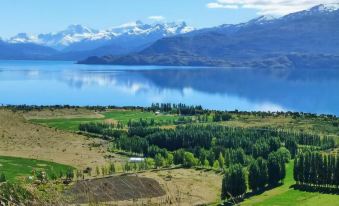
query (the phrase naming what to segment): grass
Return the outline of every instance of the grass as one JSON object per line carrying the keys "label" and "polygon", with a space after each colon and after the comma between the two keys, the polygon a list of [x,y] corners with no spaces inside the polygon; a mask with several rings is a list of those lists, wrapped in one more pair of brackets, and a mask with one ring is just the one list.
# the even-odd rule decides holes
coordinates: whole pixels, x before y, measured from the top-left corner
{"label": "grass", "polygon": [[170,124],[175,120],[178,119],[178,116],[172,115],[156,115],[151,112],[144,112],[140,110],[114,110],[102,113],[103,117],[99,118],[47,118],[49,119],[44,118],[40,119],[38,118],[29,120],[30,122],[39,124],[68,131],[78,131],[79,125],[83,123],[109,121],[109,120],[121,122],[125,124],[130,120],[148,119],[153,119],[157,122],[160,122]]}
{"label": "grass", "polygon": [[64,175],[65,173],[68,169],[74,169],[73,167],[65,165],[52,162],[39,160],[22,158],[14,157],[0,156],[0,173],[4,173],[8,181],[16,181],[20,179],[22,177],[26,177],[32,175],[33,170],[38,171],[45,171],[48,176],[54,173],[58,176],[62,171]]}
{"label": "grass", "polygon": [[292,161],[286,165],[286,177],[284,180],[284,184],[280,186],[273,189],[267,191],[263,193],[249,198],[242,202],[241,205],[266,206],[278,205],[280,206],[284,206],[315,205],[329,205],[334,206],[339,205],[339,195],[331,194],[325,194],[317,192],[308,192],[296,190],[290,187],[295,184],[293,177],[293,163]]}
{"label": "grass", "polygon": [[123,123],[127,123],[130,120],[138,120],[142,118],[143,119],[155,119],[156,122],[171,122],[178,119],[178,116],[172,115],[161,115],[163,114],[157,115],[152,112],[143,112],[139,110],[115,110],[109,112],[103,113],[106,119],[113,119],[119,121]]}

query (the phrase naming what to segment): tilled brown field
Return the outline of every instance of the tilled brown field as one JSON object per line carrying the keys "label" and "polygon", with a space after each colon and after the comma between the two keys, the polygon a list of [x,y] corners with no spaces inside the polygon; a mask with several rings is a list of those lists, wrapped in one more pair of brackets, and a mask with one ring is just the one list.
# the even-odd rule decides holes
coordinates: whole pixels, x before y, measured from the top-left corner
{"label": "tilled brown field", "polygon": [[166,195],[166,193],[157,181],[153,179],[149,178],[134,176],[126,175],[121,176],[117,176],[98,179],[86,180],[77,182],[69,192],[69,196],[70,195],[74,197],[74,203],[79,204],[97,202],[102,202],[121,201],[137,199],[145,198],[149,198],[160,197]]}

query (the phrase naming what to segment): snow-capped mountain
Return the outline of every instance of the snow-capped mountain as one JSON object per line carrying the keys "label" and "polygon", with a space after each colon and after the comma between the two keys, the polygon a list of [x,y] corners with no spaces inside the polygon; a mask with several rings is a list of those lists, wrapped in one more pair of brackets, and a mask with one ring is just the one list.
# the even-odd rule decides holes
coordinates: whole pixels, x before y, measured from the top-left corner
{"label": "snow-capped mountain", "polygon": [[319,5],[309,9],[277,18],[264,16],[249,21],[245,23],[232,25],[228,24],[213,28],[198,30],[183,35],[166,38],[162,38],[140,52],[123,56],[97,57],[92,57],[80,63],[99,64],[126,64],[131,65],[135,64],[158,65],[172,65],[231,66],[286,68],[300,67],[317,68],[338,68],[339,56],[339,7],[336,3],[335,5]]}
{"label": "snow-capped mountain", "polygon": [[309,9],[287,15],[280,18],[282,20],[289,20],[299,18],[301,17],[323,15],[334,13],[334,12],[338,12],[339,8],[339,4],[320,4]]}
{"label": "snow-capped mountain", "polygon": [[[82,51],[94,49],[109,44],[115,43],[114,40],[118,41],[130,39],[138,39],[142,38],[145,42],[140,43],[146,44],[152,41],[165,37],[189,32],[193,30],[193,28],[188,26],[185,22],[176,23],[150,24],[145,24],[140,21],[136,21],[107,29],[103,30],[97,30],[79,25],[71,25],[62,31],[54,33],[31,35],[24,33],[20,33],[8,40],[9,43],[32,43],[50,47],[60,50],[71,51]],[[80,44],[84,42],[84,46]]]}

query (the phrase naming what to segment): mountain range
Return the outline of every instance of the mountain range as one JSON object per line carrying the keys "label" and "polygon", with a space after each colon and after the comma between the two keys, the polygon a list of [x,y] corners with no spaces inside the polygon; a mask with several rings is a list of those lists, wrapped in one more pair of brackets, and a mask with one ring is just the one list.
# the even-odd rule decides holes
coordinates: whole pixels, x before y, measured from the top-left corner
{"label": "mountain range", "polygon": [[326,67],[331,68],[339,68],[339,4],[322,4],[306,10],[286,15],[281,17],[261,16],[245,23],[235,24],[227,24],[211,28],[195,29],[184,22],[176,23],[161,23],[147,24],[137,21],[102,30],[98,30],[78,25],[71,25],[63,31],[52,33],[33,35],[25,33],[21,33],[6,40],[0,40],[0,59],[60,60],[75,60],[82,64],[146,65],[189,66],[253,67],[266,68],[295,68],[299,67],[310,68]]}
{"label": "mountain range", "polygon": [[262,16],[245,23],[231,25],[227,24],[212,28],[197,30],[188,33],[160,39],[148,47],[138,52],[126,55],[113,55],[101,57],[90,57],[78,63],[95,64],[117,64],[140,65],[172,65],[195,66],[216,66],[239,67],[253,67],[288,68],[305,67],[309,68],[330,67],[339,68],[339,6],[334,4],[327,5],[319,5],[309,9],[277,18],[266,16]]}
{"label": "mountain range", "polygon": [[103,30],[97,30],[79,25],[71,25],[64,30],[59,32],[43,34],[33,35],[25,33],[20,33],[4,41],[0,41],[0,59],[49,59],[72,60],[79,60],[94,55],[120,55],[140,51],[161,38],[186,33],[195,29],[189,26],[185,22],[173,23],[166,23],[146,24],[140,21],[136,21],[107,29]]}

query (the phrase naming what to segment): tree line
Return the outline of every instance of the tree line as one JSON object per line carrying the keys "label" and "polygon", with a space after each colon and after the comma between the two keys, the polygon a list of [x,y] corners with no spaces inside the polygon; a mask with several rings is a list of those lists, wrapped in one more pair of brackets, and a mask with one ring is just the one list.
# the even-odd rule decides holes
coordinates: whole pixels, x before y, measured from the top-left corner
{"label": "tree line", "polygon": [[270,153],[267,160],[261,157],[252,160],[247,169],[248,175],[248,179],[246,179],[246,169],[240,164],[234,164],[227,168],[224,175],[222,182],[222,186],[221,199],[234,199],[242,198],[248,188],[255,192],[260,190],[264,190],[268,186],[274,186],[278,184],[285,178],[286,174],[286,169],[285,165],[290,159],[290,154],[286,148],[282,147],[276,151]]}
{"label": "tree line", "polygon": [[306,186],[326,187],[333,188],[339,188],[339,156],[335,154],[328,154],[319,152],[307,152],[299,154],[295,159],[294,166],[294,178],[297,184],[297,185]]}

